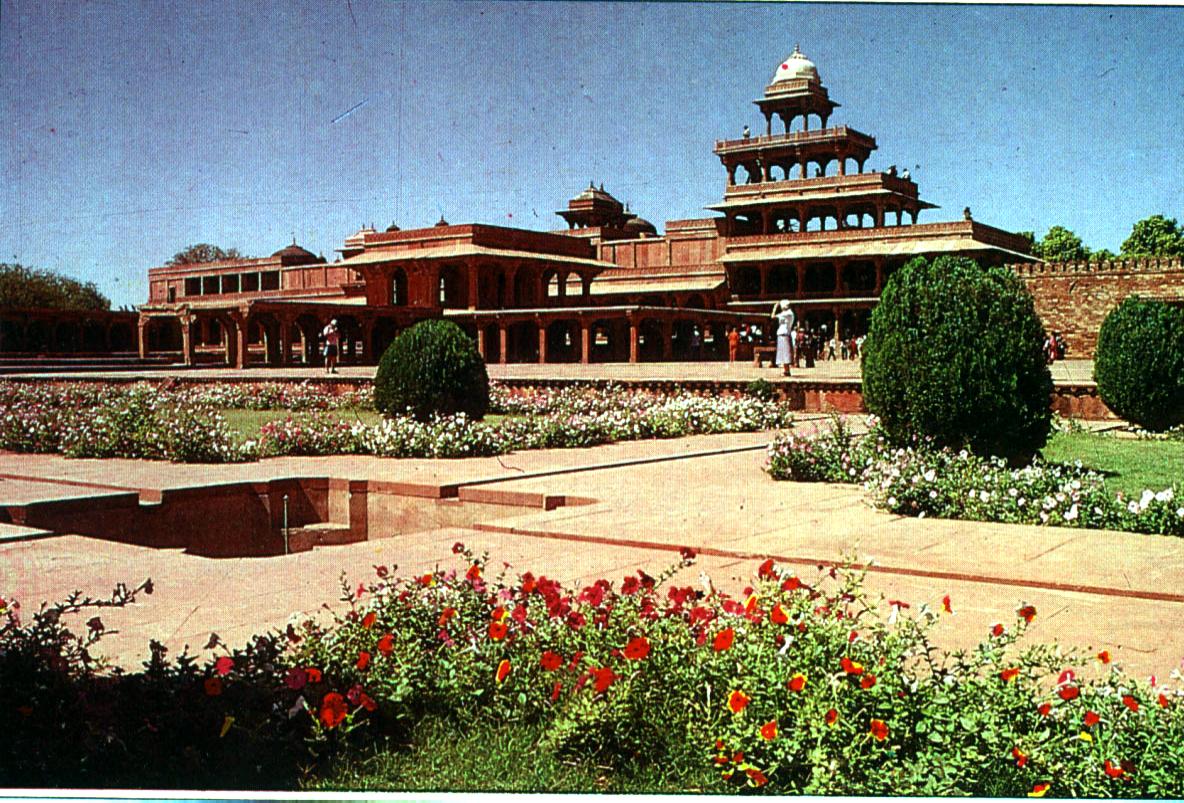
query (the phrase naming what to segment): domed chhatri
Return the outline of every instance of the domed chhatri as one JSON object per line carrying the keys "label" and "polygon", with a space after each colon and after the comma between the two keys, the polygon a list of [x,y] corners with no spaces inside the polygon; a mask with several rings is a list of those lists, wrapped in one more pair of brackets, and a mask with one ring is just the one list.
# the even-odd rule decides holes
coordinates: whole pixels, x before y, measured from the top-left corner
{"label": "domed chhatri", "polygon": [[779,66],[773,78],[772,83],[803,79],[815,82],[820,82],[820,78],[815,64],[803,55],[796,44],[793,53],[783,62]]}

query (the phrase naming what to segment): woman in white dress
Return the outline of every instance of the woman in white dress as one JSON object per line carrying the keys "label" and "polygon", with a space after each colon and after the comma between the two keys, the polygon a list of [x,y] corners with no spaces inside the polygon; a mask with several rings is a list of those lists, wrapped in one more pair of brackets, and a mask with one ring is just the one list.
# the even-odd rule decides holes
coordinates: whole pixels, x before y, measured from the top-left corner
{"label": "woman in white dress", "polygon": [[777,319],[778,323],[776,347],[775,364],[782,366],[784,376],[789,376],[792,359],[792,351],[790,337],[795,324],[795,317],[788,300],[781,300],[772,310],[771,317]]}

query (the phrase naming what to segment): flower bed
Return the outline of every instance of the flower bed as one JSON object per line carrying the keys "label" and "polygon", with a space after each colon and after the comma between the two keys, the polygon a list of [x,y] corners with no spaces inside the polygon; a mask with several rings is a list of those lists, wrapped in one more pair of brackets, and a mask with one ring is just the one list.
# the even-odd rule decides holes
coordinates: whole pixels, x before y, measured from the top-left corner
{"label": "flower bed", "polygon": [[[280,385],[247,386],[215,385],[189,389],[143,384],[125,387],[18,385],[0,383],[0,449],[22,452],[61,452],[73,457],[129,457],[194,462],[227,462],[285,455],[367,454],[385,457],[454,458],[502,454],[525,449],[585,447],[627,440],[777,429],[792,426],[793,416],[785,404],[748,398],[710,398],[688,394],[631,393],[617,388],[570,390],[518,397],[500,388],[494,395],[496,409],[521,415],[490,425],[459,414],[420,422],[408,417],[388,418],[375,425],[344,422],[326,413],[333,405],[364,404],[362,394],[338,398],[306,384],[286,396]],[[218,411],[221,405],[254,403],[253,409],[268,409],[286,399],[308,411],[262,425],[258,437],[238,444]]]}
{"label": "flower bed", "polygon": [[[329,623],[299,622],[236,651],[227,650],[205,663],[169,659],[158,646],[144,672],[103,678],[88,657],[104,628],[96,616],[81,639],[64,630],[63,617],[85,609],[52,607],[24,625],[11,605],[0,638],[0,720],[9,724],[9,783],[28,785],[156,780],[183,785],[253,782],[254,787],[290,785],[292,768],[365,746],[430,714],[462,726],[479,722],[535,723],[544,735],[537,749],[590,756],[608,768],[639,760],[715,767],[721,792],[739,786],[793,794],[888,794],[1016,796],[1178,796],[1184,789],[1184,714],[1179,690],[1126,676],[1103,653],[1091,657],[1057,648],[1016,644],[1038,611],[1022,603],[1011,621],[992,626],[974,651],[942,656],[928,639],[937,612],[893,600],[885,618],[861,589],[860,576],[830,569],[804,579],[766,560],[740,598],[676,584],[678,566],[655,578],[638,571],[617,585],[605,579],[576,590],[531,573],[490,575],[490,564],[456,544],[460,568],[397,579],[383,566],[369,584],[342,584],[346,612]],[[60,738],[62,722],[90,736],[82,741]]]}
{"label": "flower bed", "polygon": [[860,482],[876,506],[897,514],[983,521],[1096,528],[1184,536],[1184,498],[1177,487],[1143,491],[1136,499],[1106,492],[1102,475],[1075,465],[1048,464],[1039,459],[1024,468],[1009,468],[1002,459],[977,457],[964,450],[955,452],[918,441],[906,447],[891,447],[873,421],[869,434],[856,439],[841,421],[814,436],[790,435],[778,437],[769,447],[766,471],[775,479],[801,481]]}

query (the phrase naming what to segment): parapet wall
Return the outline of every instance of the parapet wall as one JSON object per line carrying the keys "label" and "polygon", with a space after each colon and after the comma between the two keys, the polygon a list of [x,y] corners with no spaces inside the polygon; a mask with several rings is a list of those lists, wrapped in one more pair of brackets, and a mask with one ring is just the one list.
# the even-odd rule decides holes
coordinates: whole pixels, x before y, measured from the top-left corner
{"label": "parapet wall", "polygon": [[1093,359],[1099,328],[1108,313],[1130,295],[1184,302],[1184,260],[1160,258],[1118,260],[1103,262],[1038,263],[1013,264],[1008,266],[1024,280],[1034,298],[1036,309],[1048,331],[1058,331],[1064,336],[1069,348],[1068,357],[1075,359]]}

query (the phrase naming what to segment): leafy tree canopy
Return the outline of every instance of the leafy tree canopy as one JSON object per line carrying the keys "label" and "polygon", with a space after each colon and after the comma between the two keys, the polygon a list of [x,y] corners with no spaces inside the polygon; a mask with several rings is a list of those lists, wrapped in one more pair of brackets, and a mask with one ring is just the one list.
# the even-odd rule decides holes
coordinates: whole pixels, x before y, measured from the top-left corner
{"label": "leafy tree canopy", "polygon": [[110,310],[110,300],[102,294],[92,282],[83,283],[50,271],[31,268],[18,264],[0,263],[0,308],[8,309],[21,308],[40,308],[70,310]]}
{"label": "leafy tree canopy", "polygon": [[243,258],[242,254],[235,248],[226,249],[207,243],[200,243],[189,246],[175,254],[166,264],[171,266],[176,265],[196,264]]}
{"label": "leafy tree canopy", "polygon": [[1134,223],[1131,235],[1122,243],[1121,252],[1123,257],[1163,257],[1184,256],[1184,234],[1175,218],[1169,219],[1163,215],[1157,214]]}
{"label": "leafy tree canopy", "polygon": [[1088,259],[1090,255],[1090,249],[1084,245],[1080,237],[1070,230],[1058,225],[1051,228],[1040,241],[1034,243],[1033,254],[1045,260],[1055,262],[1063,262],[1080,261]]}

